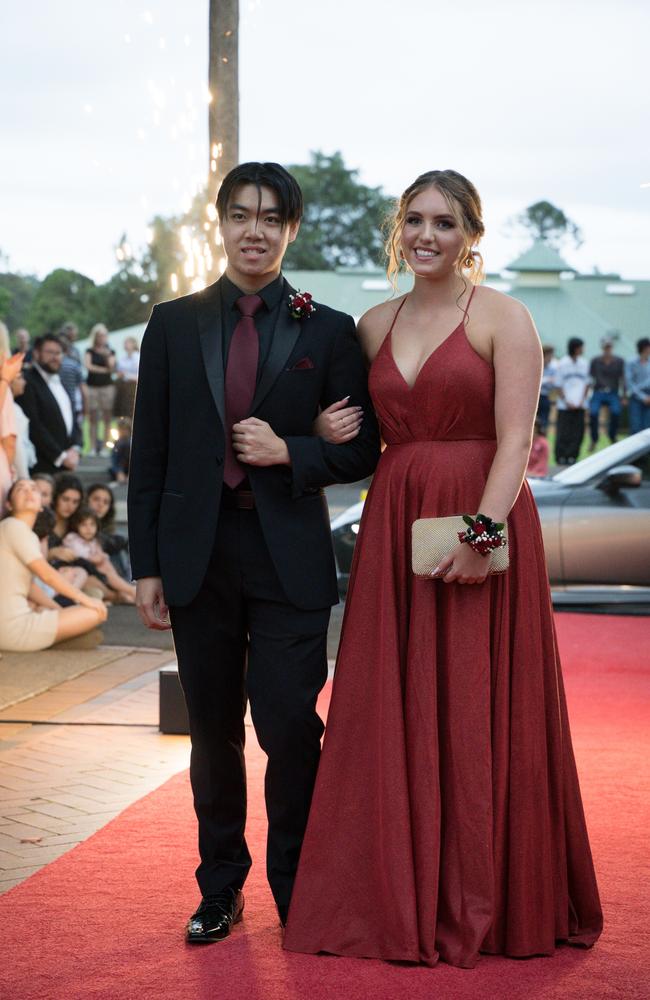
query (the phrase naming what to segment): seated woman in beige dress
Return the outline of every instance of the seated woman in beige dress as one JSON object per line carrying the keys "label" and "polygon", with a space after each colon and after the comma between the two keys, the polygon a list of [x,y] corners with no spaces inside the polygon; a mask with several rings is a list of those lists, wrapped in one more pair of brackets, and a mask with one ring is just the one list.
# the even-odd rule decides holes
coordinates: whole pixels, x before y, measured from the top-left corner
{"label": "seated woman in beige dress", "polygon": [[[36,485],[29,479],[18,479],[11,488],[7,501],[8,514],[0,523],[0,649],[8,651],[32,651],[44,649],[58,642],[89,632],[107,617],[107,610],[102,601],[88,596],[71,584],[45,560],[33,527],[41,506],[41,497]],[[35,576],[51,587],[58,593],[77,602],[75,606],[61,608],[35,584]]]}

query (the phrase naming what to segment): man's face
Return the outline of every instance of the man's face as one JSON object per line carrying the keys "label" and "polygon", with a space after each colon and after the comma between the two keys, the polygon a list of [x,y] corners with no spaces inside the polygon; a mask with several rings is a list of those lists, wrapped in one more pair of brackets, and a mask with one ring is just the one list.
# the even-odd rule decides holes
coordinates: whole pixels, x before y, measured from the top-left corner
{"label": "man's face", "polygon": [[63,355],[62,347],[55,342],[47,340],[35,353],[36,361],[42,369],[51,374],[55,374],[59,372]]}
{"label": "man's face", "polygon": [[30,344],[30,334],[25,328],[19,328],[15,333],[16,344],[19,351],[27,351]]}
{"label": "man's face", "polygon": [[265,286],[279,274],[288,243],[295,241],[300,222],[282,224],[278,196],[268,187],[261,187],[261,202],[256,185],[246,184],[234,189],[220,228],[227,260],[226,275],[244,291],[255,291]]}

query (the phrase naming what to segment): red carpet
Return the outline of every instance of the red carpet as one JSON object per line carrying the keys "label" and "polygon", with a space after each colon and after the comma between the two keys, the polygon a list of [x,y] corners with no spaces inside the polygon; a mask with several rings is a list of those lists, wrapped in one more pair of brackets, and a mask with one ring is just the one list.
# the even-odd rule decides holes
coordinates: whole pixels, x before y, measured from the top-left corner
{"label": "red carpet", "polygon": [[227,942],[202,948],[185,946],[181,927],[198,899],[192,872],[196,863],[194,822],[187,776],[182,774],[127,810],[96,835],[0,898],[0,996],[13,1000],[97,999],[106,1000],[303,1000],[394,1000],[494,1000],[560,998],[639,1000],[650,997],[650,907],[648,832],[650,825],[650,619],[563,614],[556,617],[563,660],[575,748],[605,914],[605,934],[591,952],[562,948],[554,958],[515,960],[485,957],[474,971],[440,966],[430,969],[369,961],[294,955],[282,951],[280,931],[264,876],[264,820],[261,790],[263,759],[252,740],[248,756],[251,793],[249,840],[256,862],[247,884],[245,918]]}

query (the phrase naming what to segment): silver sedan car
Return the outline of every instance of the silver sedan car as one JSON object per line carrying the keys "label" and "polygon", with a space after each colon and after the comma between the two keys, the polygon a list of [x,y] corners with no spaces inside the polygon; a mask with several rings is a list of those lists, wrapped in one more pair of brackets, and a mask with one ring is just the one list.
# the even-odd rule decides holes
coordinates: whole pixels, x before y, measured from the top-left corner
{"label": "silver sedan car", "polygon": [[[553,601],[557,605],[614,604],[638,604],[650,606],[650,430],[645,430],[620,441],[546,479],[530,479],[529,483],[539,510]],[[353,551],[363,506],[361,502],[349,508],[333,520],[331,525],[340,589],[346,591]]]}

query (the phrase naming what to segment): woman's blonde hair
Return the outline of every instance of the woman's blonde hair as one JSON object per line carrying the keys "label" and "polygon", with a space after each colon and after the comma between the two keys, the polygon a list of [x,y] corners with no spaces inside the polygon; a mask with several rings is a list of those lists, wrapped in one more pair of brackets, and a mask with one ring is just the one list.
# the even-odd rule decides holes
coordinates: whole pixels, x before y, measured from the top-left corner
{"label": "woman's blonde hair", "polygon": [[387,276],[396,289],[397,278],[403,264],[399,246],[404,224],[410,203],[421,192],[434,186],[443,196],[455,221],[464,237],[464,244],[456,264],[457,272],[462,279],[468,278],[474,284],[480,283],[485,275],[483,259],[476,246],[485,232],[482,216],[482,206],[478,192],[472,183],[457,171],[447,169],[429,171],[420,175],[403,193],[396,203],[394,211],[387,221],[388,234],[385,249],[388,259]]}
{"label": "woman's blonde hair", "polygon": [[102,333],[108,335],[108,330],[106,326],[102,323],[96,323],[92,328],[90,332],[91,347],[94,349],[96,345],[97,336]]}

